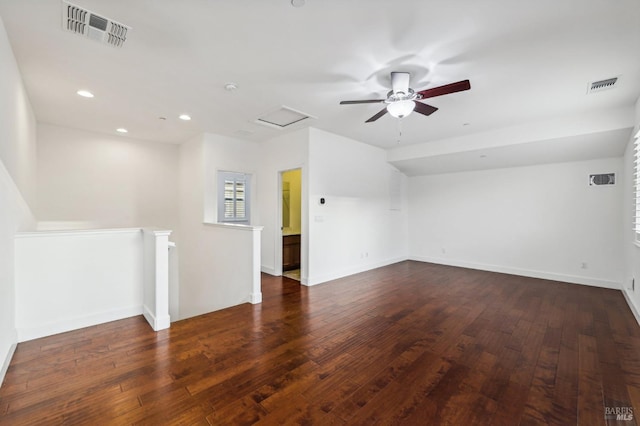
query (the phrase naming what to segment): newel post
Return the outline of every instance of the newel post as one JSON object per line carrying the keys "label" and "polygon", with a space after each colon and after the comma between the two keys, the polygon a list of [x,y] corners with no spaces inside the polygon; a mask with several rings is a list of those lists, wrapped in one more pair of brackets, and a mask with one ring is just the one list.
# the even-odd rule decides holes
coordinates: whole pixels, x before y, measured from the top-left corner
{"label": "newel post", "polygon": [[155,331],[166,329],[170,327],[169,304],[169,235],[173,232],[169,230],[147,229],[143,229],[144,253],[144,273],[143,308],[144,316]]}
{"label": "newel post", "polygon": [[261,281],[261,232],[264,228],[261,226],[254,226],[252,229],[252,251],[251,255],[252,269],[252,291],[250,297],[250,304],[258,304],[262,302]]}

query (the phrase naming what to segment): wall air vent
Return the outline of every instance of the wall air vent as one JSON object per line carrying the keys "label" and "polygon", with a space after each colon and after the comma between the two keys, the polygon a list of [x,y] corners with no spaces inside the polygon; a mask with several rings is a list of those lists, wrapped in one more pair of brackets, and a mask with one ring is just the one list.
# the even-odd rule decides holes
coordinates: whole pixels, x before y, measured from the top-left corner
{"label": "wall air vent", "polygon": [[63,0],[62,3],[62,22],[63,30],[78,34],[114,47],[122,47],[126,39],[131,27],[122,24],[105,17],[96,14],[90,11]]}
{"label": "wall air vent", "polygon": [[614,88],[618,80],[618,77],[615,77],[607,79],[591,82],[589,84],[587,93],[593,93]]}
{"label": "wall air vent", "polygon": [[607,173],[603,174],[589,174],[589,186],[613,185],[615,185],[615,173]]}

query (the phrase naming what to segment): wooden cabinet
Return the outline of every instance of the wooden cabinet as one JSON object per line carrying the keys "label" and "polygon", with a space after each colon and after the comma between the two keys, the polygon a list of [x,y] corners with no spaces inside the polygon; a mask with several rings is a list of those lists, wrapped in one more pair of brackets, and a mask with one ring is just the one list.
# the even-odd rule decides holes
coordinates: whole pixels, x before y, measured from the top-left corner
{"label": "wooden cabinet", "polygon": [[283,271],[293,270],[300,268],[300,255],[301,247],[300,240],[300,235],[284,235],[283,238],[283,252],[282,256],[283,260]]}

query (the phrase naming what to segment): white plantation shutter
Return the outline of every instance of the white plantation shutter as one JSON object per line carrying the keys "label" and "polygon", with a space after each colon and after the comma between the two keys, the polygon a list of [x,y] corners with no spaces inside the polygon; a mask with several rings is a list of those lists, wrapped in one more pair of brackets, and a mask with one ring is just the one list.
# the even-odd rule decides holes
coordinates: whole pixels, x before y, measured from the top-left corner
{"label": "white plantation shutter", "polygon": [[[636,234],[640,234],[640,131],[638,131],[635,136],[634,147],[634,155],[635,159],[634,166],[634,180],[635,194],[634,198],[635,202],[634,225],[634,229]],[[639,240],[640,235],[636,235],[636,240]]]}
{"label": "white plantation shutter", "polygon": [[251,175],[242,173],[221,171],[218,174],[218,222],[232,222],[249,223],[250,218],[249,213],[249,188]]}
{"label": "white plantation shutter", "polygon": [[235,216],[235,206],[234,208],[235,200],[235,192],[234,190],[235,186],[235,182],[232,180],[224,180],[224,219],[233,219]]}
{"label": "white plantation shutter", "polygon": [[246,219],[246,210],[245,187],[245,181],[236,181],[235,188],[235,214],[237,218]]}

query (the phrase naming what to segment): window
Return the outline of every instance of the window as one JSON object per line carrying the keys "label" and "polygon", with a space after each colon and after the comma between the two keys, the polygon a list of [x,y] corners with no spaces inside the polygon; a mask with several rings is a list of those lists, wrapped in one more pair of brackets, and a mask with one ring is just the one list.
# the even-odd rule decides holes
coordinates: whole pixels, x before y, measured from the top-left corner
{"label": "window", "polygon": [[635,191],[634,196],[635,203],[634,222],[634,228],[636,235],[636,241],[640,241],[640,130],[635,134],[634,147],[634,187]]}
{"label": "window", "polygon": [[218,222],[222,222],[243,223],[248,224],[250,220],[250,185],[251,175],[242,173],[221,171],[218,174]]}

